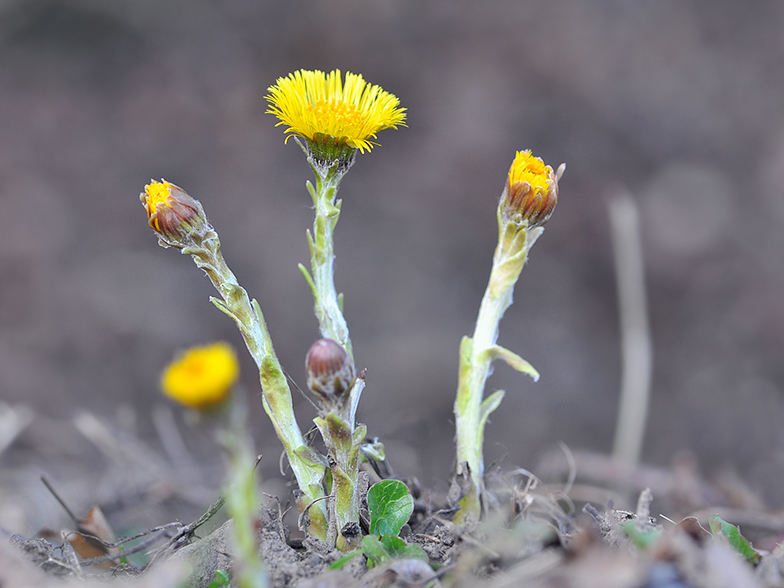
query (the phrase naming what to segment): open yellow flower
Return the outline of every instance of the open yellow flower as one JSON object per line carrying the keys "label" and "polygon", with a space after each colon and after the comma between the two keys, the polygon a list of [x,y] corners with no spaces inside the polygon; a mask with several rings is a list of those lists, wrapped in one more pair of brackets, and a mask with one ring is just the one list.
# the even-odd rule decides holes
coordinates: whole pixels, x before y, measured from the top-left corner
{"label": "open yellow flower", "polygon": [[276,84],[270,87],[267,99],[270,105],[267,112],[278,117],[280,121],[276,126],[287,125],[286,133],[298,135],[310,141],[316,142],[325,137],[344,143],[362,152],[371,150],[378,132],[386,128],[394,128],[405,123],[405,108],[401,108],[397,97],[383,90],[380,86],[368,84],[361,75],[346,72],[344,84],[339,69],[326,74],[321,71],[300,70],[278,79]]}
{"label": "open yellow flower", "polygon": [[225,342],[218,342],[209,345],[194,347],[182,353],[164,369],[161,379],[161,387],[164,394],[181,404],[188,407],[202,409],[213,407],[225,400],[230,394],[239,377],[239,363],[233,348]]}
{"label": "open yellow flower", "polygon": [[545,224],[556,207],[558,196],[558,180],[563,172],[564,166],[559,167],[558,171],[554,172],[552,167],[545,165],[541,159],[532,155],[530,150],[517,152],[509,170],[506,184],[501,199],[501,204],[506,218],[519,223],[526,221],[528,229]]}

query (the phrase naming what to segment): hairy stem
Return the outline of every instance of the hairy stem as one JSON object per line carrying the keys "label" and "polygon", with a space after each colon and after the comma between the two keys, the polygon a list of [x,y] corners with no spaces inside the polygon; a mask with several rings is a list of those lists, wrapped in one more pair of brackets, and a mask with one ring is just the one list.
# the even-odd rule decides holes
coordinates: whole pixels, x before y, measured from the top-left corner
{"label": "hairy stem", "polygon": [[[304,439],[294,414],[291,393],[285,376],[275,353],[263,315],[257,302],[250,299],[246,291],[239,284],[222,256],[218,236],[213,232],[198,248],[184,249],[183,253],[191,254],[197,266],[203,269],[220,294],[223,300],[211,299],[216,306],[234,320],[241,333],[251,355],[259,368],[263,405],[283,445],[300,489],[313,501],[324,496],[322,484],[325,468],[312,454]],[[322,539],[326,537],[326,507],[320,502],[310,511],[311,521],[310,533]]]}
{"label": "hairy stem", "polygon": [[229,408],[227,423],[217,431],[218,440],[226,452],[229,472],[226,493],[227,510],[233,521],[233,529],[235,544],[235,568],[233,574],[240,588],[266,588],[267,578],[264,566],[259,557],[256,542],[256,529],[258,525],[258,511],[259,506],[255,478],[255,465],[251,442],[248,437],[245,416],[247,409],[243,399],[238,398],[236,394]]}
{"label": "hairy stem", "polygon": [[353,358],[352,348],[347,324],[342,311],[342,304],[334,284],[334,231],[340,216],[341,201],[336,200],[336,194],[343,174],[331,168],[323,177],[315,167],[316,174],[316,187],[308,181],[307,187],[314,203],[316,214],[312,230],[308,232],[311,260],[311,274],[301,267],[313,291],[316,315],[322,337],[334,340],[344,347],[349,356]]}
{"label": "hairy stem", "polygon": [[531,246],[543,229],[526,230],[525,225],[504,221],[499,208],[499,240],[494,256],[490,278],[481,303],[473,337],[463,339],[461,344],[458,389],[454,409],[456,420],[457,474],[464,473],[464,465],[469,468],[471,480],[471,490],[461,501],[462,510],[456,515],[459,522],[469,518],[478,519],[481,513],[481,495],[484,466],[482,449],[485,425],[489,414],[499,405],[503,392],[497,392],[483,401],[485,383],[491,372],[491,364],[495,358],[501,357],[517,369],[538,377],[535,371],[521,358],[496,345],[500,321],[507,308],[511,305],[514,287],[525,263]]}

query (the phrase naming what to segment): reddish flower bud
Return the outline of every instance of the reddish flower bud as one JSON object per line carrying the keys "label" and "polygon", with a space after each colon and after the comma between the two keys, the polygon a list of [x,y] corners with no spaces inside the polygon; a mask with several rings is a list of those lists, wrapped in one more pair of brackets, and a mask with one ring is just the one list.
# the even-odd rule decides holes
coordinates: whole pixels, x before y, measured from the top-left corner
{"label": "reddish flower bud", "polygon": [[147,212],[149,226],[158,234],[161,244],[181,249],[199,244],[212,228],[209,224],[201,204],[177,186],[163,180],[161,182],[151,181],[140,196],[141,201]]}
{"label": "reddish flower bud", "polygon": [[311,346],[306,358],[307,383],[308,387],[328,409],[334,408],[340,404],[356,379],[353,362],[341,345],[331,339],[320,339]]}
{"label": "reddish flower bud", "polygon": [[542,160],[531,155],[530,151],[517,152],[509,171],[506,184],[501,197],[501,203],[504,219],[521,224],[526,222],[529,229],[545,224],[550,217],[556,206],[558,197],[558,180],[563,170],[563,166],[555,173],[550,166],[546,166]]}

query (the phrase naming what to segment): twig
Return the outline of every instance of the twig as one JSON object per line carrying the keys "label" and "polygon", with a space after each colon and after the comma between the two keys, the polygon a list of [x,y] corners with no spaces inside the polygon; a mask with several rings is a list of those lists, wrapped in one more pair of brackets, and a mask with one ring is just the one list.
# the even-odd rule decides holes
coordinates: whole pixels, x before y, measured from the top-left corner
{"label": "twig", "polygon": [[632,198],[626,194],[619,194],[608,204],[617,278],[622,352],[622,375],[620,400],[613,453],[615,459],[633,465],[639,462],[645,430],[650,391],[652,368],[652,347],[646,307],[643,253],[640,235],[638,210]]}
{"label": "twig", "polygon": [[577,474],[577,468],[575,458],[573,453],[563,441],[559,441],[558,444],[566,458],[569,469],[569,475],[562,491],[564,496],[568,496],[569,493],[574,484]]}
{"label": "twig", "polygon": [[42,482],[50,492],[54,498],[58,501],[65,511],[75,524],[79,525],[79,520],[70,509],[65,502],[59,495],[48,480],[45,475],[41,475],[40,478]]}
{"label": "twig", "polygon": [[198,469],[179,431],[171,409],[164,405],[156,405],[152,414],[153,424],[164,449],[170,461],[180,474],[191,480],[195,479],[194,472]]}
{"label": "twig", "polygon": [[[167,523],[167,524],[152,528],[139,533],[133,536],[122,538],[115,542],[107,542],[96,536],[79,530],[75,532],[84,537],[95,541],[107,548],[116,548],[127,543],[148,535],[162,531],[165,531],[173,527],[183,527],[182,523],[178,522]],[[128,551],[123,553],[129,553]]]}
{"label": "twig", "polygon": [[[90,566],[116,560],[136,553],[145,550],[165,535],[166,531],[165,529],[152,537],[126,550],[113,554],[82,560],[81,565],[84,566]],[[176,523],[170,524],[175,526]]]}
{"label": "twig", "polygon": [[[226,495],[223,494],[210,506],[204,514],[195,521],[182,527],[170,540],[167,544],[160,549],[151,559],[147,566],[151,565],[154,561],[164,554],[172,550],[176,549],[186,541],[189,540],[196,530],[207,522],[222,508],[226,501]],[[264,456],[260,455],[256,459],[254,465],[254,471]]]}

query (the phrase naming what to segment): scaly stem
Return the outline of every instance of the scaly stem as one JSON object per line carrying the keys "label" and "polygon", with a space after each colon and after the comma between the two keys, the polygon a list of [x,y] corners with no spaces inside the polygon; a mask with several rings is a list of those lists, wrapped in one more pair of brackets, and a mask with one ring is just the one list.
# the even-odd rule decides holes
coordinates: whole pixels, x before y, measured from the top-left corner
{"label": "scaly stem", "polygon": [[352,348],[347,324],[342,311],[342,301],[336,290],[334,280],[334,261],[335,257],[333,237],[335,228],[340,215],[341,201],[336,199],[336,194],[344,172],[338,171],[336,165],[324,172],[323,168],[314,167],[316,178],[316,187],[308,181],[307,188],[313,200],[316,214],[312,231],[308,231],[308,239],[311,257],[311,274],[300,264],[300,268],[307,280],[313,292],[316,312],[322,337],[334,340],[340,344],[353,360]]}
{"label": "scaly stem", "polygon": [[[347,551],[358,546],[360,540],[358,479],[359,469],[359,450],[367,432],[365,425],[360,425],[355,428],[354,417],[355,407],[349,401],[343,407],[330,410],[314,420],[329,450],[328,461],[332,476],[332,485],[330,501],[330,514],[327,544],[331,547],[337,546],[341,551]],[[364,387],[364,380],[361,376],[355,380],[349,398],[359,398]]]}
{"label": "scaly stem", "polygon": [[[306,185],[315,207],[315,218],[312,230],[307,232],[311,261],[310,273],[303,265],[299,266],[313,292],[315,312],[322,337],[333,341],[342,346],[353,366],[353,352],[347,324],[342,309],[342,297],[337,294],[334,279],[334,231],[340,216],[341,202],[336,196],[341,180],[354,163],[357,150],[340,140],[317,140],[298,143],[307,156],[316,178],[315,188],[310,181]],[[358,494],[358,458],[360,445],[366,434],[364,425],[355,428],[356,408],[364,386],[364,380],[361,376],[354,381],[346,399],[338,406],[326,406],[326,410],[314,420],[328,448],[328,463],[332,476],[327,544],[345,551],[357,547],[360,537]]]}
{"label": "scaly stem", "polygon": [[[183,250],[183,254],[190,254],[197,266],[204,270],[224,300],[210,298],[216,306],[234,320],[241,333],[251,355],[259,368],[263,405],[284,447],[298,484],[310,501],[314,501],[325,496],[322,484],[326,470],[306,443],[294,415],[291,393],[285,376],[277,359],[263,315],[257,301],[249,299],[247,292],[240,286],[221,254],[218,236],[214,231],[203,242],[201,246]],[[322,539],[326,538],[326,507],[321,500],[310,509],[311,525],[308,532]]]}
{"label": "scaly stem", "polygon": [[464,465],[468,466],[471,479],[471,490],[460,502],[462,509],[457,516],[459,523],[469,518],[478,519],[481,513],[481,504],[480,500],[484,467],[482,449],[485,425],[489,414],[499,405],[504,391],[498,391],[491,395],[483,402],[485,383],[490,374],[493,360],[500,357],[518,370],[528,373],[536,378],[538,374],[525,360],[496,344],[500,320],[506,310],[511,304],[514,287],[527,258],[528,251],[543,230],[539,228],[527,230],[526,226],[504,220],[499,207],[498,217],[499,227],[499,240],[494,256],[490,278],[482,300],[473,336],[462,340],[460,350],[460,366],[458,388],[454,409],[456,420],[457,465],[458,474],[464,473]]}

